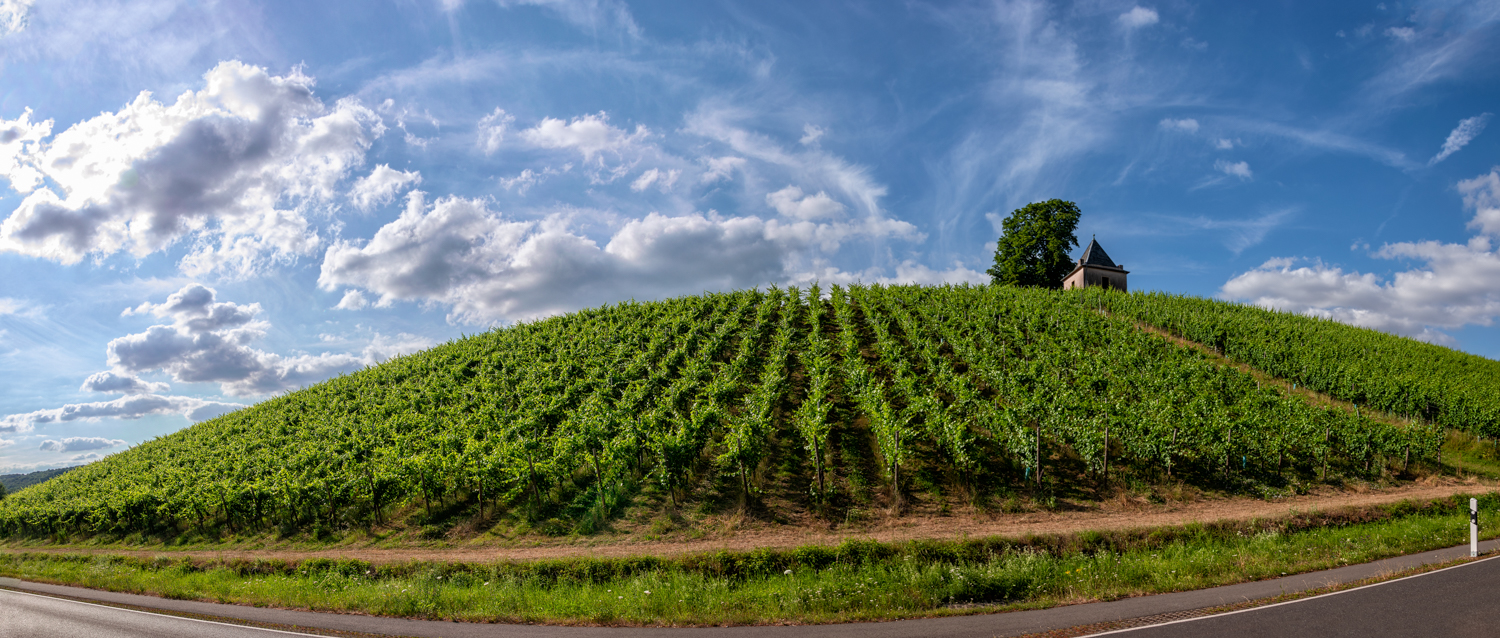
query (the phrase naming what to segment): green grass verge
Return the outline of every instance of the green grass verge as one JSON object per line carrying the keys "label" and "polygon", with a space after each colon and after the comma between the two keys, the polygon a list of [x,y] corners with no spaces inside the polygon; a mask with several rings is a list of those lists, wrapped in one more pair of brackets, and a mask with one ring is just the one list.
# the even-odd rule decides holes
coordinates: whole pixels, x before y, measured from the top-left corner
{"label": "green grass verge", "polygon": [[[696,625],[841,622],[1000,611],[1209,587],[1351,564],[1460,544],[1467,539],[1467,496],[1429,502],[1299,514],[1268,520],[1067,535],[890,544],[851,541],[835,547],[811,546],[788,551],[722,552],[673,558],[583,559],[525,562],[368,564],[357,561],[208,561],[0,552],[0,576],[186,599],[446,620],[621,625]],[[1481,496],[1481,529],[1500,529],[1500,495]]]}

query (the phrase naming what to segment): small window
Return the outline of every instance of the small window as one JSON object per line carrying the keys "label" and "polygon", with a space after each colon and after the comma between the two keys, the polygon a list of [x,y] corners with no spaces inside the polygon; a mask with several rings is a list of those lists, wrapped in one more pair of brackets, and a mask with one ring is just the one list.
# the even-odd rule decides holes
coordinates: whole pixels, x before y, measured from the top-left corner
{"label": "small window", "polygon": [[1109,277],[1103,277],[1103,287],[1107,290],[1111,288],[1111,283]]}

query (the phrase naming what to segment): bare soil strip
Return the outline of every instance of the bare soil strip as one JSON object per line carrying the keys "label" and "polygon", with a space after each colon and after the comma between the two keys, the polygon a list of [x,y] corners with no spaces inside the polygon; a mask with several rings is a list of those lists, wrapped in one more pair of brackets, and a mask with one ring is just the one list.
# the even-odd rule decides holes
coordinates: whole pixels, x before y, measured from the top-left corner
{"label": "bare soil strip", "polygon": [[720,537],[694,540],[624,541],[606,536],[582,538],[518,547],[493,544],[394,548],[345,545],[320,549],[133,549],[124,547],[24,546],[0,547],[0,551],[183,557],[206,559],[259,559],[300,560],[316,558],[356,559],[378,564],[413,561],[462,562],[516,561],[586,557],[670,556],[718,551],[749,551],[761,548],[786,549],[809,545],[835,545],[850,538],[891,542],[1003,536],[1007,537],[1176,526],[1217,521],[1274,518],[1294,513],[1394,503],[1405,500],[1427,501],[1462,494],[1479,494],[1497,489],[1495,484],[1474,479],[1429,479],[1397,488],[1335,490],[1268,501],[1245,497],[1203,499],[1191,502],[1152,504],[1123,500],[1113,501],[1078,511],[1037,512],[944,517],[908,516],[872,523],[861,529],[820,530],[799,526],[766,526],[725,532]]}

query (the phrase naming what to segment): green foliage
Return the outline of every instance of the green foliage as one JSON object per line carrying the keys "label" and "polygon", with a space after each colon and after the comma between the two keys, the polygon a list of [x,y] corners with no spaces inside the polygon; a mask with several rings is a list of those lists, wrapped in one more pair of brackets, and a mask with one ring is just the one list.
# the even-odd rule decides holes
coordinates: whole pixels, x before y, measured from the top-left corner
{"label": "green foliage", "polygon": [[1500,437],[1500,362],[1442,347],[1329,320],[1198,298],[1160,293],[1117,295],[1090,289],[1077,296],[1082,304],[1101,308],[1116,316],[1153,325],[1183,338],[1204,344],[1231,358],[1275,376],[1370,410],[1468,432],[1489,440]]}
{"label": "green foliage", "polygon": [[1081,210],[1072,202],[1054,199],[1030,204],[1013,212],[1003,222],[1003,232],[997,244],[993,266],[987,271],[994,284],[1059,289],[1073,266],[1070,251],[1079,245],[1075,233]]}
{"label": "green foliage", "polygon": [[0,488],[9,493],[14,493],[32,485],[43,482],[74,469],[71,467],[46,470],[41,470],[23,474],[16,474],[0,475]]}
{"label": "green foliage", "polygon": [[[23,553],[0,552],[0,576],[79,585],[97,589],[264,606],[482,622],[636,625],[701,625],[842,622],[999,611],[1186,590],[1301,573],[1457,545],[1465,540],[1468,528],[1466,495],[1438,501],[1295,514],[1282,518],[1068,534],[889,543],[852,539],[836,546],[809,546],[783,550],[721,551],[672,557],[578,558],[518,562],[370,564],[354,560],[278,560],[137,558],[91,554]],[[1493,495],[1480,495],[1480,530],[1489,538],[1500,519]]]}
{"label": "green foliage", "polygon": [[[967,495],[1109,481],[1112,474],[1236,485],[1343,476],[1380,476],[1384,469],[1435,456],[1447,425],[1488,431],[1496,395],[1469,388],[1494,388],[1493,362],[1377,333],[1216,302],[1104,292],[968,285],[936,287],[833,286],[829,291],[755,290],[601,307],[476,335],[306,388],[136,446],[0,501],[0,536],[64,537],[73,534],[306,533],[319,538],[335,530],[398,523],[439,539],[464,520],[478,525],[504,517],[545,534],[594,533],[634,505],[649,505],[654,482],[672,503],[726,497],[748,502],[792,484],[808,508],[847,488],[883,483],[886,503],[899,509],[917,480],[927,490],[961,488]],[[1134,312],[1294,379],[1364,398],[1396,387],[1428,398],[1414,424],[1315,405],[1138,328]],[[1271,341],[1284,324],[1299,340]],[[883,495],[860,493],[862,505]]]}

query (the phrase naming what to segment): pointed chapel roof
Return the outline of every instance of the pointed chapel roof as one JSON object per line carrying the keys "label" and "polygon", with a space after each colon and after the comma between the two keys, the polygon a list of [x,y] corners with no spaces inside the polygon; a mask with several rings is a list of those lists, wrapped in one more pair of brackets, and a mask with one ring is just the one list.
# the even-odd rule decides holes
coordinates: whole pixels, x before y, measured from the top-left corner
{"label": "pointed chapel roof", "polygon": [[1095,239],[1091,239],[1090,243],[1086,248],[1079,260],[1079,265],[1092,266],[1100,266],[1110,268],[1119,268],[1109,257]]}

